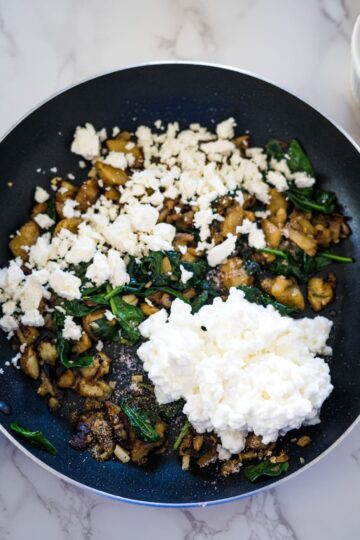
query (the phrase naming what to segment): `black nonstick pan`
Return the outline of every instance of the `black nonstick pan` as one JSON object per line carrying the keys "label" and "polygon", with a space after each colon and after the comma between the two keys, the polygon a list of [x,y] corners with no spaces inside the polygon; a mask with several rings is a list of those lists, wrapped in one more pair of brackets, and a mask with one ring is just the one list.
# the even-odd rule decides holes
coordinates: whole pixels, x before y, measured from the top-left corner
{"label": "black nonstick pan", "polygon": [[[164,63],[135,67],[104,75],[75,86],[51,99],[21,121],[0,143],[0,265],[5,264],[10,256],[7,245],[9,236],[26,220],[31,208],[35,186],[40,185],[48,189],[52,166],[56,166],[61,174],[74,173],[80,182],[86,174],[78,167],[78,157],[70,153],[69,149],[75,127],[89,121],[98,128],[116,126],[132,131],[140,124],[152,125],[159,118],[165,123],[177,120],[183,126],[195,121],[209,127],[230,116],[236,117],[238,134],[250,130],[253,144],[263,145],[271,135],[287,141],[295,137],[301,141],[313,162],[317,177],[323,186],[336,192],[346,215],[351,216],[350,226],[354,234],[338,248],[341,253],[360,261],[360,154],[354,143],[332,123],[306,103],[268,82],[230,68],[188,63]],[[11,405],[12,415],[0,414],[1,431],[14,441],[9,432],[10,422],[17,421],[28,427],[43,431],[58,449],[57,455],[53,456],[25,443],[27,453],[61,477],[118,499],[143,504],[176,506],[206,504],[232,500],[277,483],[276,478],[253,484],[239,474],[217,480],[205,469],[183,472],[176,456],[156,458],[145,469],[112,461],[102,463],[94,461],[88,453],[77,452],[68,446],[71,427],[66,409],[50,414],[45,401],[36,395],[34,384],[18,370],[10,366],[0,378],[0,399]],[[282,443],[292,456],[287,478],[314,462],[339,440],[356,421],[360,412],[360,344],[359,317],[360,295],[359,262],[349,265],[338,265],[335,271],[338,278],[337,301],[322,313],[334,321],[331,343],[334,349],[330,364],[334,390],[322,408],[320,424],[299,431],[311,436],[313,443],[304,450],[289,442],[295,434],[289,433]],[[14,355],[5,336],[1,332],[0,339],[1,366]]]}

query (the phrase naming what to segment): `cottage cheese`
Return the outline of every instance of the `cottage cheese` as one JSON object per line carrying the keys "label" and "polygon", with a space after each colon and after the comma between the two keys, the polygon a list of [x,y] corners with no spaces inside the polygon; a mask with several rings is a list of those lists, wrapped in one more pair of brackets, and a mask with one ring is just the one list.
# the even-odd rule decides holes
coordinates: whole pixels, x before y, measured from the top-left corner
{"label": "cottage cheese", "polygon": [[247,433],[252,432],[263,437],[265,443],[275,441],[280,433],[299,428],[303,423],[315,423],[318,419],[320,408],[332,390],[327,362],[315,355],[330,352],[326,344],[333,323],[324,317],[297,320],[281,316],[271,305],[266,308],[246,301],[242,292],[232,288],[227,301],[217,297],[211,305],[203,306],[196,315],[191,314],[191,307],[177,298],[173,303],[170,316],[164,309],[151,316],[140,325],[141,335],[148,340],[137,351],[154,385],[157,398],[160,403],[167,403],[181,398],[185,400],[184,412],[198,432],[215,430],[221,439],[222,447],[232,453],[242,451]]}

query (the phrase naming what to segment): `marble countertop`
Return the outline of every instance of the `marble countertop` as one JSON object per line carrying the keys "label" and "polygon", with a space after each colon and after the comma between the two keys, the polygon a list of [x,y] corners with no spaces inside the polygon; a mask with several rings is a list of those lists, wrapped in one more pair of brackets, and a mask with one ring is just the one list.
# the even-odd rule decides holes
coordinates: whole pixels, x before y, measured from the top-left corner
{"label": "marble countertop", "polygon": [[[360,0],[197,0],[140,0],[130,3],[123,0],[64,0],[53,2],[42,0],[0,0],[0,135],[30,109],[52,94],[71,84],[101,72],[148,61],[179,59],[205,61],[234,65],[270,79],[292,91],[332,118],[360,143],[360,115],[352,108],[349,95],[349,48],[351,29],[360,10]],[[224,506],[189,510],[145,508],[119,503],[99,497],[63,482],[36,465],[0,436],[0,540],[24,540],[29,538],[58,540],[143,539],[145,525],[147,539],[220,540],[352,540],[360,536],[360,424],[343,441],[313,468],[276,488],[256,496]]]}

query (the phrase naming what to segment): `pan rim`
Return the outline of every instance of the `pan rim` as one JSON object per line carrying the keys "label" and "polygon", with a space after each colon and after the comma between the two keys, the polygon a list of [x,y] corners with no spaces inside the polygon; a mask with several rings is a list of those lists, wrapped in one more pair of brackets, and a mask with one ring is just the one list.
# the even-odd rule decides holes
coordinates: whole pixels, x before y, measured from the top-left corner
{"label": "pan rim", "polygon": [[[103,491],[73,479],[58,471],[35,456],[9,433],[0,422],[0,431],[6,438],[35,463],[61,480],[82,489],[109,499],[146,507],[177,508],[190,508],[214,506],[237,501],[272,489],[297,476],[317,463],[339,445],[360,422],[360,413],[354,421],[335,442],[314,459],[296,471],[275,481],[271,485],[261,487],[248,493],[215,500],[184,503],[163,503],[133,499],[128,498]],[[256,74],[256,73],[229,65],[208,62],[175,60],[166,60],[162,61],[153,61],[130,65],[98,73],[80,80],[61,89],[38,103],[22,116],[0,137],[0,145],[10,133],[28,117],[38,109],[58,96],[84,83],[109,75],[123,71],[154,66],[175,65],[200,66],[226,70],[248,76],[274,86],[300,101],[306,105],[333,125],[352,145],[360,155],[360,146],[346,130],[330,117],[316,109],[310,102],[291,91],[285,86],[278,84],[271,79]]]}

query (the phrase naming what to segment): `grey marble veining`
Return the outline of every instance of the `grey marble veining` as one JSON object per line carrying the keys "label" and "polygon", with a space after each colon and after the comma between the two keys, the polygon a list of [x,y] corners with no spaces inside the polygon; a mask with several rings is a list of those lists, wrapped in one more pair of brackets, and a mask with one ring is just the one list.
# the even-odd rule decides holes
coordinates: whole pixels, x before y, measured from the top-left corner
{"label": "grey marble veining", "polygon": [[[183,59],[231,64],[273,80],[301,96],[341,125],[360,143],[360,127],[351,107],[348,84],[350,34],[356,17],[360,10],[360,0],[178,0],[141,0],[132,3],[121,0],[66,0],[49,2],[45,0],[0,0],[0,135],[25,113],[53,93],[68,85],[100,72],[152,60]],[[279,487],[256,496],[220,507],[178,510],[149,508],[120,504],[65,483],[34,464],[0,435],[0,540],[46,539],[57,540],[143,539],[145,526],[147,540],[229,540],[354,540],[360,533],[360,425],[343,442],[314,467]]]}

